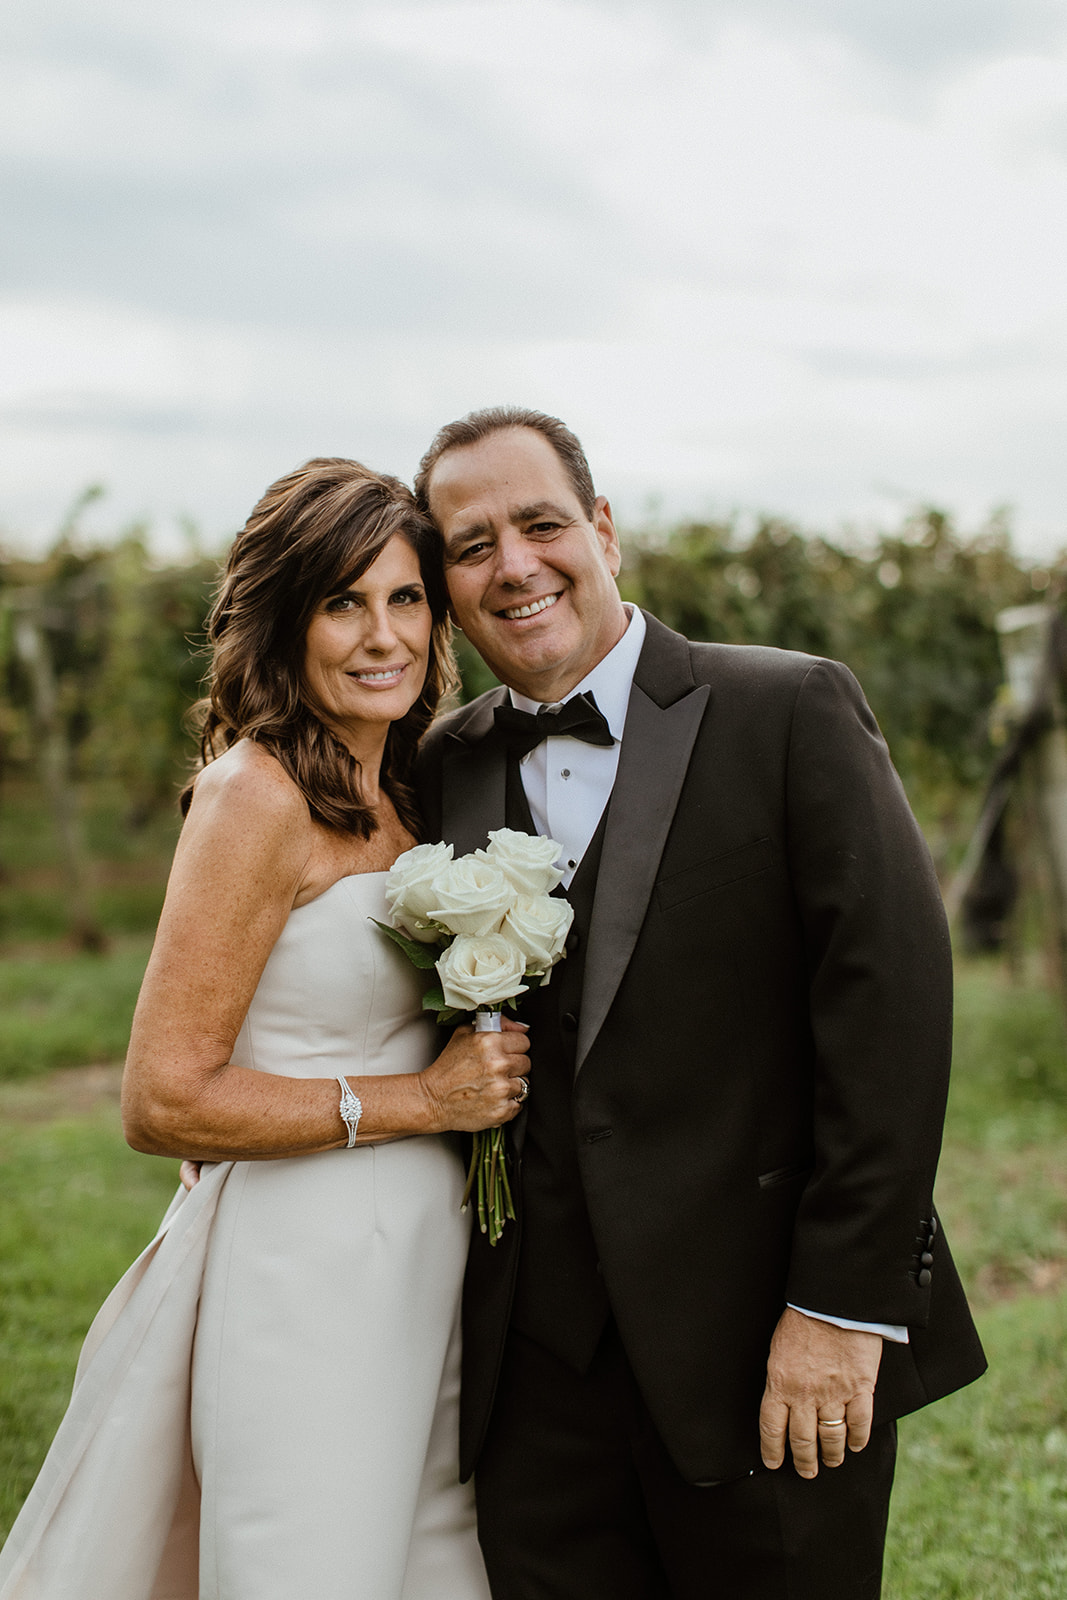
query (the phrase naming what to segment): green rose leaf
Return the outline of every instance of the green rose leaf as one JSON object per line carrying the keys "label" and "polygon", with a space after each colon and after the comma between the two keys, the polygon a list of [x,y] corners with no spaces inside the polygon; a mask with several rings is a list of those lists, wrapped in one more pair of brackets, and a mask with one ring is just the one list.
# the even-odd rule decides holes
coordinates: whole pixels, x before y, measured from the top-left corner
{"label": "green rose leaf", "polygon": [[429,970],[434,968],[439,954],[439,946],[422,944],[410,939],[399,930],[372,917],[371,920],[400,948],[415,967],[421,970]]}

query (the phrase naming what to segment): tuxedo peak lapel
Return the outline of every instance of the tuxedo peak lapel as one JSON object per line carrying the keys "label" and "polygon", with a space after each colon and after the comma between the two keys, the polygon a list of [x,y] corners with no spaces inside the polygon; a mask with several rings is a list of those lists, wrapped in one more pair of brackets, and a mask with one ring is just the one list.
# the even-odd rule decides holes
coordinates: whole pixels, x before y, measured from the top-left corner
{"label": "tuxedo peak lapel", "polygon": [[658,706],[665,709],[692,692],[697,685],[693,674],[690,641],[669,628],[650,613],[645,612],[646,636],[635,674],[635,684]]}
{"label": "tuxedo peak lapel", "polygon": [[[636,944],[710,692],[709,685],[694,686],[686,641],[656,623],[657,636],[646,641],[629,702],[617,777],[610,801],[588,941],[577,1044],[576,1071],[580,1068],[606,1017]],[[650,676],[665,705],[641,686]],[[652,662],[645,663],[651,646]]]}
{"label": "tuxedo peak lapel", "polygon": [[505,826],[506,800],[506,750],[503,741],[493,736],[493,717],[496,706],[506,699],[506,690],[499,688],[451,717],[443,737],[442,770],[442,837],[455,846],[455,854],[459,856],[486,845],[488,831]]}

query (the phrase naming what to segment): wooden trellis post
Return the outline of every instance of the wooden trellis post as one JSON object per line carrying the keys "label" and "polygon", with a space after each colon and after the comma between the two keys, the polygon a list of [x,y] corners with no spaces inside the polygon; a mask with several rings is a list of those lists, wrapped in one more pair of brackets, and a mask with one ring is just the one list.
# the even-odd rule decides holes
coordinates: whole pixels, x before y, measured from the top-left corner
{"label": "wooden trellis post", "polygon": [[1048,901],[1047,936],[1051,960],[1067,1012],[1067,624],[1056,605],[1046,604],[1011,608],[997,616],[1006,679],[1002,710],[1009,736],[994,768],[979,820],[962,866],[945,894],[950,918],[962,912],[965,923],[983,920],[995,930],[989,944],[996,944],[997,881],[999,877],[1006,913],[1013,895],[1014,868],[1003,857],[1005,815],[1026,816]]}

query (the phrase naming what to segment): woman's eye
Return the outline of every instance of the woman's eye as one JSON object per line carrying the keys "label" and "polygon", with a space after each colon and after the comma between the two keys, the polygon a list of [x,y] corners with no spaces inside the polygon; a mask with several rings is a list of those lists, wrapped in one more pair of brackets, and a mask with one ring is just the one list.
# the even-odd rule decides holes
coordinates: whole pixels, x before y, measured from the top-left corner
{"label": "woman's eye", "polygon": [[420,590],[406,589],[397,592],[391,598],[392,604],[405,605],[418,604],[425,598]]}
{"label": "woman's eye", "polygon": [[337,614],[349,611],[355,604],[353,597],[346,595],[332,597],[327,603],[326,610],[329,614]]}

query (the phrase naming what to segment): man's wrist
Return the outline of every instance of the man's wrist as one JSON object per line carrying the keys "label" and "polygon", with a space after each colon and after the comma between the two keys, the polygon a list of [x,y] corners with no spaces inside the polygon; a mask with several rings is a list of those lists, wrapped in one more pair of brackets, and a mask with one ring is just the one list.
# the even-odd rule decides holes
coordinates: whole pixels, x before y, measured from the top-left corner
{"label": "man's wrist", "polygon": [[823,1313],[790,1303],[790,1308],[814,1320],[822,1321],[847,1330],[874,1333],[891,1342],[903,1344],[909,1343],[908,1326],[883,1323],[866,1322]]}

